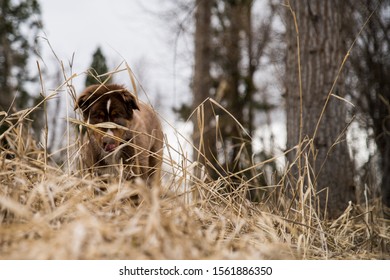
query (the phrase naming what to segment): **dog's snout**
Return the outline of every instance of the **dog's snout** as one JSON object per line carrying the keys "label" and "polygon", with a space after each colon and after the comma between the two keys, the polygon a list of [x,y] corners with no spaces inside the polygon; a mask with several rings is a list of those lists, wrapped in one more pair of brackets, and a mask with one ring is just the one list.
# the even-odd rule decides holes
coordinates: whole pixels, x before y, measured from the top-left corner
{"label": "dog's snout", "polygon": [[111,152],[117,147],[115,139],[113,137],[114,135],[111,130],[108,130],[104,136],[103,135],[102,141],[103,149],[107,152]]}
{"label": "dog's snout", "polygon": [[107,145],[112,144],[115,142],[113,138],[108,136],[104,136],[102,141],[103,143],[103,145]]}

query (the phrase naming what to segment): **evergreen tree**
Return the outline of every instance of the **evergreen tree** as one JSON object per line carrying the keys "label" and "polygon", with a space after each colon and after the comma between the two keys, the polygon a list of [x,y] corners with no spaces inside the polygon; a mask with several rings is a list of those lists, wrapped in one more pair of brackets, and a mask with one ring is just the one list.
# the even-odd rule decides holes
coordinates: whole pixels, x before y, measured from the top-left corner
{"label": "evergreen tree", "polygon": [[[40,96],[31,96],[28,92],[26,84],[35,80],[38,75],[32,76],[29,72],[28,64],[29,59],[37,48],[37,35],[41,27],[40,13],[40,6],[36,0],[22,0],[18,1],[6,0],[0,0],[0,112],[4,112],[0,116],[0,136],[7,130],[7,122],[4,117],[8,114],[24,108],[33,106],[39,102]],[[35,130],[40,130],[42,122],[36,121],[32,124]],[[36,115],[43,111],[35,111],[31,119],[41,120],[42,118]],[[5,143],[2,136],[2,144]]]}
{"label": "evergreen tree", "polygon": [[28,71],[27,65],[29,57],[36,47],[36,36],[41,26],[40,17],[40,6],[36,0],[24,0],[20,1],[2,0],[0,2],[0,97],[0,111],[6,111],[10,110],[16,94],[16,109],[26,107],[33,100],[27,92],[25,88],[25,83],[33,80]]}
{"label": "evergreen tree", "polygon": [[[106,59],[102,52],[100,47],[98,47],[93,55],[93,59],[90,67],[88,71],[88,74],[86,80],[86,86],[104,82],[105,81],[107,77],[100,77],[98,76],[108,72],[108,68],[106,63]],[[112,80],[110,76],[108,83]]]}

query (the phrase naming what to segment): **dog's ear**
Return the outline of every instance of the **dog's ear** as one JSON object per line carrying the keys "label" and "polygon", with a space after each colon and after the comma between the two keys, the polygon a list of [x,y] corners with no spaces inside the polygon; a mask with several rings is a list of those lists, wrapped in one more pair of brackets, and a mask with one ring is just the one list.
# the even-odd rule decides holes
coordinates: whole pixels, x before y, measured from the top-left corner
{"label": "dog's ear", "polygon": [[89,108],[92,100],[91,99],[91,94],[92,94],[96,91],[97,87],[95,86],[90,86],[85,89],[77,99],[76,102],[74,110],[80,109],[82,112],[85,119],[88,115]]}
{"label": "dog's ear", "polygon": [[81,109],[83,111],[88,107],[89,103],[87,99],[88,95],[86,92],[83,92],[77,99],[75,105],[74,110]]}
{"label": "dog's ear", "polygon": [[137,97],[135,95],[128,91],[127,90],[123,90],[121,93],[123,99],[126,105],[129,110],[129,111],[136,110],[140,110],[138,103]]}

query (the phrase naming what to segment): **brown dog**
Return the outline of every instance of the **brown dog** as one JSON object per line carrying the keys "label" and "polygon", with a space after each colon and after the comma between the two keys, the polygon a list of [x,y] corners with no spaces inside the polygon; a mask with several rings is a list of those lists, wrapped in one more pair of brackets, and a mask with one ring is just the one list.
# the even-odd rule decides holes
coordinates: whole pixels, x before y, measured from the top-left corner
{"label": "brown dog", "polygon": [[162,162],[163,144],[163,136],[161,124],[155,112],[151,107],[144,103],[138,102],[136,97],[123,87],[115,84],[107,85],[100,84],[87,87],[79,97],[76,103],[76,108],[80,108],[88,128],[84,136],[85,144],[82,152],[84,164],[90,169],[96,170],[99,174],[112,173],[118,175],[118,166],[123,163],[125,179],[129,179],[135,176],[140,177],[146,181],[159,179]]}

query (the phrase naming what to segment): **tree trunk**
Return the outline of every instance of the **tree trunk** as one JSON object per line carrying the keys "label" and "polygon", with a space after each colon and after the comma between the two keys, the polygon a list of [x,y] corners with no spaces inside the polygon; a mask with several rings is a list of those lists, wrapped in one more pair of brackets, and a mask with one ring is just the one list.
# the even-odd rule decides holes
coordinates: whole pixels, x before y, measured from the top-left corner
{"label": "tree trunk", "polygon": [[[350,23],[347,27],[350,34],[357,34],[361,28],[358,22],[363,22],[372,14],[351,54],[350,61],[351,68],[355,75],[356,83],[352,83],[352,87],[356,93],[353,100],[354,104],[358,105],[360,110],[372,120],[367,123],[367,127],[372,128],[375,142],[377,146],[379,158],[379,168],[382,176],[381,189],[384,211],[387,218],[390,218],[390,117],[389,119],[390,112],[389,108],[390,98],[390,62],[389,57],[390,35],[390,23],[388,10],[390,6],[390,0],[381,1],[377,0],[373,1],[362,0],[358,1],[349,1],[349,6],[350,10],[348,12]],[[352,42],[355,38],[351,36],[348,41]],[[369,184],[370,188],[374,189],[376,187]]]}
{"label": "tree trunk", "polygon": [[210,64],[212,60],[211,55],[211,9],[214,1],[197,0],[195,18],[196,22],[195,39],[195,62],[193,84],[193,110],[197,109],[197,113],[193,118],[194,130],[193,134],[194,152],[194,159],[202,164],[206,167],[206,171],[211,178],[217,178],[217,173],[214,166],[217,166],[214,159],[216,158],[216,148],[215,143],[216,136],[215,127],[213,124],[214,117],[211,106],[208,102],[200,106],[210,95],[210,91],[212,87],[212,81],[210,73]]}
{"label": "tree trunk", "polygon": [[242,26],[242,13],[244,10],[245,4],[232,1],[226,4],[225,12],[231,23],[226,28],[224,39],[224,43],[226,47],[226,56],[224,68],[224,73],[227,84],[227,89],[225,93],[225,96],[227,100],[227,106],[229,111],[234,117],[238,123],[233,122],[230,116],[225,115],[225,132],[224,139],[229,139],[230,145],[226,160],[226,167],[231,174],[239,171],[239,164],[242,157],[241,152],[242,154],[241,146],[244,142],[242,132],[239,124],[246,126],[243,114],[243,109],[245,105],[241,96],[239,88],[241,79],[240,66],[241,58],[240,33]]}
{"label": "tree trunk", "polygon": [[[332,1],[313,0],[311,1],[290,1],[291,7],[296,16],[296,20],[299,32],[299,48],[300,62],[298,58],[297,34],[292,12],[286,8],[286,16],[287,28],[286,33],[287,45],[286,80],[287,145],[288,149],[295,146],[306,137],[313,140],[311,148],[305,151],[310,154],[309,159],[313,174],[312,180],[319,196],[321,208],[325,209],[327,201],[328,214],[332,217],[339,215],[348,205],[349,201],[354,200],[353,166],[349,157],[345,135],[347,112],[347,104],[341,100],[329,95],[334,81],[338,79],[332,93],[341,97],[345,95],[342,77],[338,77],[338,72],[344,57],[346,53],[341,33],[343,5],[342,0]],[[301,175],[304,168],[304,157],[302,155],[297,170]],[[301,71],[301,88],[302,96],[300,96],[299,69],[299,63]],[[290,153],[289,157],[290,163],[294,160],[296,155]],[[319,127],[316,125],[320,119]]]}

